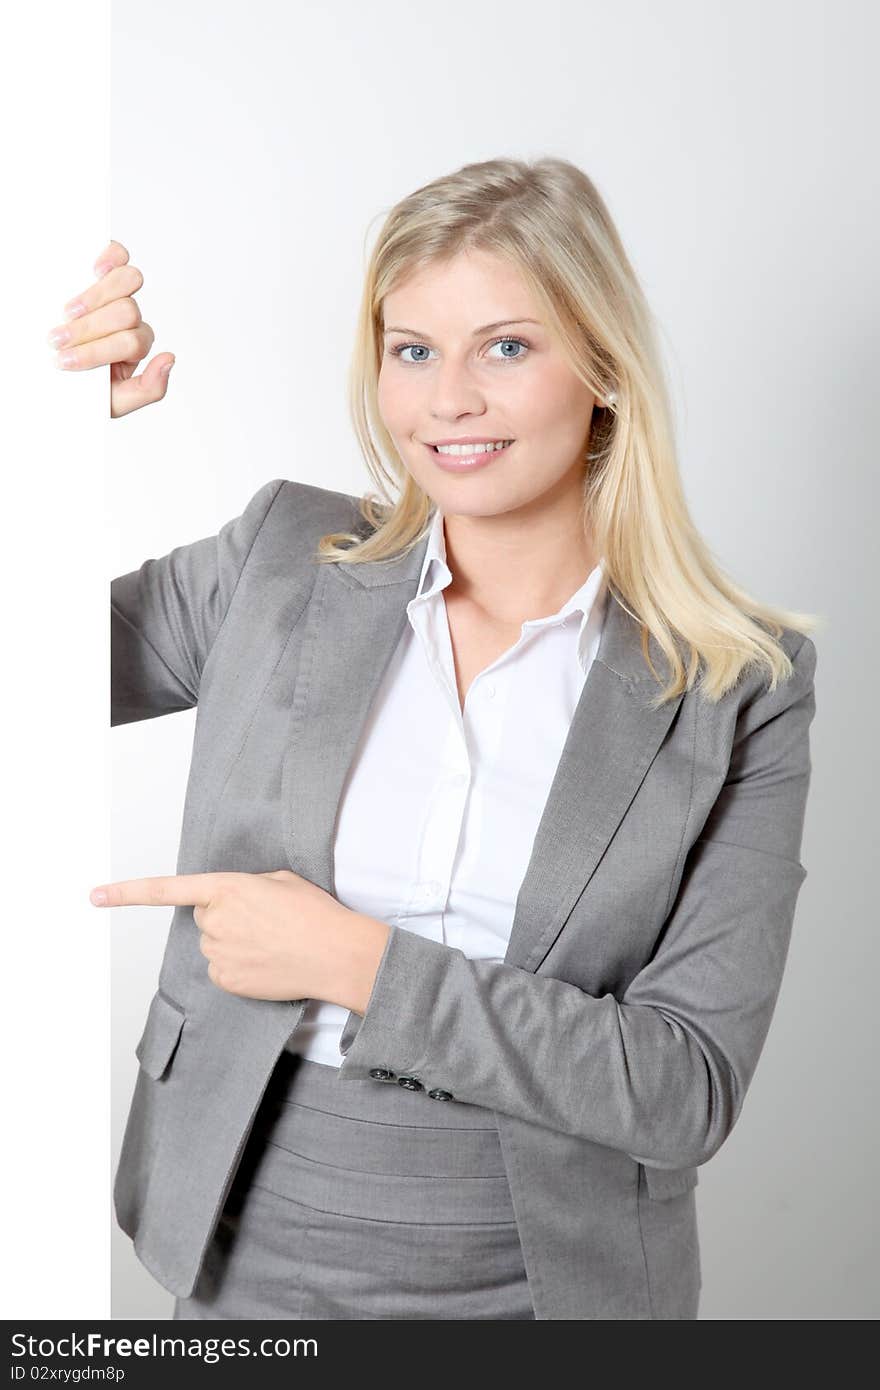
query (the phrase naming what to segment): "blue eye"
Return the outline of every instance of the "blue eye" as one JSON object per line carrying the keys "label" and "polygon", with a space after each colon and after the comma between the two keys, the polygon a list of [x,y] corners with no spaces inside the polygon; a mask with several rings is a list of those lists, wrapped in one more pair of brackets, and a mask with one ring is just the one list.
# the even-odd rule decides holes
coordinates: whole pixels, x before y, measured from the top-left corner
{"label": "blue eye", "polygon": [[[407,365],[418,365],[428,359],[423,357],[414,361],[410,359],[404,359],[401,354],[406,351],[413,350],[429,351],[426,345],[418,343],[404,343],[391,348],[389,352]],[[529,350],[530,345],[522,339],[506,336],[495,340],[488,346],[493,347],[497,345],[510,343],[525,349],[525,353],[518,353],[515,357],[505,353],[500,360],[515,362],[522,360]]]}

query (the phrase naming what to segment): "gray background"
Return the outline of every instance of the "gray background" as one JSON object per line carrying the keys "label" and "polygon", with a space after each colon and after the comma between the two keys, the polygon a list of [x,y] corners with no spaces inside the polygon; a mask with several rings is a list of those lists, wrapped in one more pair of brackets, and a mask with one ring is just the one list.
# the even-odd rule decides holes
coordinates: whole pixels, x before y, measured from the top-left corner
{"label": "gray background", "polygon": [[[683,475],[692,515],[722,566],[749,590],[770,601],[821,615],[811,794],[802,857],[807,870],[777,1014],[739,1125],[702,1175],[698,1195],[704,1277],[702,1319],[863,1319],[878,1315],[874,986],[879,946],[874,890],[876,641],[867,580],[876,517],[876,257],[878,194],[874,148],[876,11],[870,4],[586,3],[456,0],[418,10],[407,3],[241,4],[116,1],[112,9],[111,236],[123,242],[147,280],[137,299],[156,334],[155,350],[177,354],[166,401],[109,424],[112,573],[217,530],[262,483],[278,475],[356,493],[368,482],[346,416],[345,377],[368,237],[392,202],[431,178],[478,158],[559,154],[581,165],[601,188],[662,327],[677,413]],[[195,711],[112,732],[112,878],[174,872]],[[115,913],[113,940],[113,1166],[135,1076],[134,1049],[153,990],[171,916],[140,906]],[[113,1317],[170,1317],[172,1297],[143,1269],[113,1224]]]}

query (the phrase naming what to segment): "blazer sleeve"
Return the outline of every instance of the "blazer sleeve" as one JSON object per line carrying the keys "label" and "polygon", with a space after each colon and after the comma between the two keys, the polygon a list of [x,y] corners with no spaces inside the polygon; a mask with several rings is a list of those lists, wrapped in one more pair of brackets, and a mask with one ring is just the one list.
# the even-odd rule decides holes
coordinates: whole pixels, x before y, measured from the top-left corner
{"label": "blazer sleeve", "polygon": [[161,558],[147,560],[137,569],[111,580],[111,725],[129,723],[193,707],[198,701],[200,680],[204,664],[223,621],[257,535],[285,480],[273,480],[265,484],[252,496],[241,515],[223,525],[218,534],[176,548]]}
{"label": "blazer sleeve", "polygon": [[807,874],[799,859],[810,772],[809,729],[815,710],[815,645],[806,637],[793,657],[793,674],[771,692],[768,687],[740,707],[726,782],[685,862],[681,884],[655,951],[619,999],[615,995],[592,996],[571,983],[502,962],[468,958],[459,950],[392,925],[362,1022],[343,1057],[340,1078],[366,1078],[375,1066],[418,1075],[426,1089],[440,1087],[459,1099],[623,1151],[640,1162],[663,1168],[698,1166],[717,1152],[738,1118],[769,1028],[782,978],[799,889]]}

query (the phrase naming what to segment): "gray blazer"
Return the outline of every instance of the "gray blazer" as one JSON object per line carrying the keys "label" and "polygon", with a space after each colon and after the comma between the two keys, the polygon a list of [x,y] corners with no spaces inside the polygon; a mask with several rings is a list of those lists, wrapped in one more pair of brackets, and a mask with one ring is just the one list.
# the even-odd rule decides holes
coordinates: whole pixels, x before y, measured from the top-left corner
{"label": "gray blazer", "polygon": [[[351,1012],[346,1023],[339,1083],[390,1084],[370,1076],[375,1067],[420,1077],[425,1089],[409,1091],[414,1106],[432,1105],[431,1087],[494,1110],[538,1319],[695,1319],[701,1282],[695,1198],[698,1170],[723,1144],[740,1114],[774,1012],[804,870],[799,854],[810,775],[809,727],[814,714],[815,644],[790,628],[782,639],[795,673],[771,694],[758,676],[746,677],[714,707],[692,691],[653,711],[648,704],[657,687],[641,651],[640,630],[611,591],[604,630],[556,770],[521,888],[505,961],[469,960],[458,950],[393,927],[364,1018]],[[175,549],[112,582],[112,724],[198,707],[176,873],[290,868],[333,894],[333,831],[343,784],[377,687],[406,622],[406,603],[415,595],[426,539],[401,559],[365,565],[313,563],[311,555],[322,533],[366,527],[352,496],[297,482],[272,480],[217,535]],[[190,1295],[268,1079],[306,1003],[233,996],[210,982],[190,908],[176,908],[137,1056],[139,1067],[114,1184],[116,1218],[144,1264],[172,1294]],[[665,674],[665,656],[651,637],[651,660]]]}

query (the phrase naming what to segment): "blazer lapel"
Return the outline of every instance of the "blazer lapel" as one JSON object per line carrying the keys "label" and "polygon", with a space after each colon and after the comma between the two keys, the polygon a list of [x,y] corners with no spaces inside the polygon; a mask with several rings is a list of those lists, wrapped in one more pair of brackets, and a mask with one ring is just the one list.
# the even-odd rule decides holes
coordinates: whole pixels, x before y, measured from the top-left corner
{"label": "blazer lapel", "polygon": [[333,850],[336,817],[346,778],[384,669],[393,654],[407,620],[406,605],[416,592],[427,536],[414,550],[391,561],[356,565],[343,562],[320,565],[308,609],[282,772],[282,799],[285,843],[292,869],[334,895]]}
{"label": "blazer lapel", "polygon": [[[551,948],[588,883],[642,781],[678,711],[683,694],[654,710],[649,702],[659,689],[643,661],[639,624],[627,614],[612,592],[598,652],[591,666],[579,700],[534,839],[531,855],[518,895],[505,961],[535,972]],[[665,677],[669,666],[652,637],[649,648],[655,669]]]}
{"label": "blazer lapel", "polygon": [[[639,626],[611,591],[598,653],[590,669],[557,766],[518,895],[505,961],[534,972],[544,959],[590,879],[659,748],[681,704],[682,695],[653,711],[649,703],[658,688],[643,660]],[[334,894],[333,837],[342,791],[381,678],[405,627],[407,602],[415,596],[427,541],[426,536],[413,550],[396,560],[363,565],[320,565],[309,607],[282,774],[285,844],[293,870]],[[655,668],[665,678],[668,668],[662,651],[652,637],[648,646]]]}

